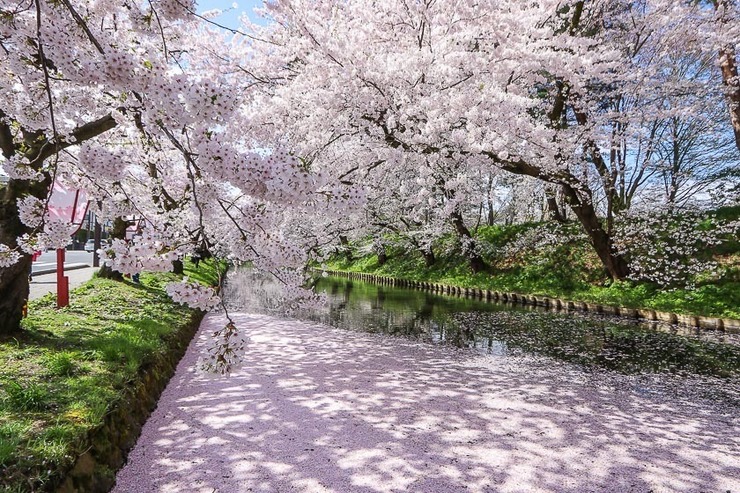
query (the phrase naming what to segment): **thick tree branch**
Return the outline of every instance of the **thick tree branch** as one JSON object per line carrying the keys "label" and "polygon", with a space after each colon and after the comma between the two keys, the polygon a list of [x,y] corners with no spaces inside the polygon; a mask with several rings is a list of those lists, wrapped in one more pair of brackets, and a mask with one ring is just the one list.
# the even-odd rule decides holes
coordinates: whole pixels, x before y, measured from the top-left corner
{"label": "thick tree branch", "polygon": [[91,139],[100,135],[116,127],[118,122],[109,114],[95,120],[87,123],[73,130],[66,139],[64,136],[59,136],[57,140],[46,141],[41,147],[36,155],[32,156],[31,166],[37,168],[47,158],[69,147]]}

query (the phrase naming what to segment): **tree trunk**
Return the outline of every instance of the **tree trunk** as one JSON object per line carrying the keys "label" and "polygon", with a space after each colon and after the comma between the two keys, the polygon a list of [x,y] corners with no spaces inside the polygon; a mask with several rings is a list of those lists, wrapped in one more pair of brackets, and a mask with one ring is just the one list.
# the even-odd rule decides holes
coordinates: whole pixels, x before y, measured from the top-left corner
{"label": "tree trunk", "polygon": [[545,191],[546,197],[548,219],[550,219],[561,223],[565,223],[565,218],[561,211],[557,201],[555,190],[551,189],[548,186]]}
{"label": "tree trunk", "polygon": [[[735,138],[737,148],[740,150],[740,79],[738,76],[737,55],[733,44],[728,43],[719,50],[719,63],[721,71],[723,83],[725,86],[725,95]],[[731,9],[731,0],[711,0],[716,10],[721,10],[723,14],[719,19],[719,22],[724,25],[730,21],[725,14]]]}
{"label": "tree trunk", "polygon": [[210,251],[205,247],[200,247],[195,250],[194,255],[191,256],[191,259],[196,268],[198,268],[201,261],[206,260],[212,257]]}
{"label": "tree trunk", "polygon": [[348,262],[352,262],[353,258],[351,248],[347,237],[343,235],[340,235],[339,238],[341,244],[343,248],[343,253],[345,257]]}
{"label": "tree trunk", "polygon": [[179,260],[175,260],[172,262],[173,268],[173,273],[180,275],[184,275],[184,265],[183,261]]}
{"label": "tree trunk", "polygon": [[469,254],[468,257],[470,267],[473,274],[476,274],[480,272],[484,272],[488,270],[488,266],[483,259],[479,255],[475,254]]}
{"label": "tree trunk", "polygon": [[[512,161],[502,161],[496,155],[488,153],[489,157],[504,170],[517,174],[531,176],[544,181],[560,185],[566,201],[579,220],[593,247],[611,278],[615,280],[621,280],[626,279],[630,272],[628,263],[624,257],[616,253],[610,232],[605,229],[597,215],[593,205],[592,194],[587,184],[580,181],[568,172],[561,172],[557,175],[548,176],[543,173],[541,169],[522,160]],[[581,191],[580,196],[576,189]]]}
{"label": "tree trunk", "polygon": [[468,259],[471,270],[474,274],[488,270],[488,266],[481,256],[475,251],[475,241],[469,230],[465,225],[461,215],[458,211],[454,211],[450,217],[453,225],[463,245],[463,253]]}
{"label": "tree trunk", "polygon": [[123,276],[120,272],[112,270],[109,265],[103,264],[98,272],[98,277],[105,279],[107,279],[119,281],[123,281]]}
{"label": "tree trunk", "polygon": [[425,266],[428,268],[433,266],[436,262],[436,258],[432,248],[430,246],[429,248],[421,249],[421,252],[423,256],[425,262]]}
{"label": "tree trunk", "polygon": [[[114,221],[110,235],[110,238],[125,240],[126,236],[126,230],[129,224],[129,222],[118,216]],[[99,277],[107,279],[121,281],[123,280],[123,276],[120,272],[112,270],[108,265],[103,265],[98,274]]]}
{"label": "tree trunk", "polygon": [[719,59],[723,82],[725,86],[725,93],[728,106],[730,113],[730,118],[735,138],[737,148],[740,150],[740,79],[738,76],[738,70],[735,49],[731,44],[720,50]]}
{"label": "tree trunk", "polygon": [[[0,335],[12,333],[20,329],[20,324],[29,295],[29,276],[32,264],[30,255],[24,255],[18,262],[8,267],[0,268],[0,331]],[[10,180],[5,187],[0,188],[0,243],[5,245],[12,249],[17,247],[16,238],[31,231],[20,220],[18,215],[17,200],[21,196],[32,195],[38,198],[45,198],[51,180],[47,177],[42,182],[31,182],[23,180]]]}
{"label": "tree trunk", "polygon": [[600,219],[598,217],[591,201],[582,200],[573,188],[565,184],[563,188],[568,202],[571,208],[578,218],[584,230],[588,236],[591,244],[599,257],[608,273],[613,280],[622,280],[626,279],[630,272],[628,263],[624,257],[616,253],[611,235],[605,230]]}
{"label": "tree trunk", "polygon": [[[14,332],[20,329],[20,324],[23,314],[23,308],[29,297],[29,288],[30,256],[26,255],[18,262],[8,267],[0,268],[0,313],[0,335]],[[18,217],[15,200],[3,200],[0,206],[0,243],[12,248],[16,247],[16,238],[26,230]],[[5,195],[10,195],[7,189]]]}
{"label": "tree trunk", "polygon": [[93,267],[100,267],[100,257],[97,251],[101,248],[102,234],[102,228],[96,213],[95,217],[94,236]]}
{"label": "tree trunk", "polygon": [[12,266],[0,269],[0,292],[4,293],[0,299],[0,335],[10,334],[20,330],[20,323],[23,317],[24,307],[27,303],[29,295],[29,281],[28,277],[31,269],[31,257],[26,255]]}
{"label": "tree trunk", "polygon": [[387,254],[385,247],[381,246],[377,254],[378,260],[378,266],[382,266],[386,263],[388,259]]}

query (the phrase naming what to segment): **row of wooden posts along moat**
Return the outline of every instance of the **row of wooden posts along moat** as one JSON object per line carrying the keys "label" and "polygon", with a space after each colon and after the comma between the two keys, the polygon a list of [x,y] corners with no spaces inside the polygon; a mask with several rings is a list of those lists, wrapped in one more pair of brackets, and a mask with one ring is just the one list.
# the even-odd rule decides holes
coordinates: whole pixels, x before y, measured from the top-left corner
{"label": "row of wooden posts along moat", "polygon": [[674,325],[681,325],[694,328],[722,330],[732,333],[740,333],[740,320],[716,317],[709,317],[694,315],[679,314],[643,308],[632,308],[616,306],[535,295],[528,295],[475,288],[467,288],[431,282],[402,279],[367,273],[315,269],[315,271],[336,277],[340,277],[389,286],[428,291],[437,294],[471,298],[489,302],[516,304],[553,310],[564,310],[588,312],[622,317],[652,322],[662,322]]}

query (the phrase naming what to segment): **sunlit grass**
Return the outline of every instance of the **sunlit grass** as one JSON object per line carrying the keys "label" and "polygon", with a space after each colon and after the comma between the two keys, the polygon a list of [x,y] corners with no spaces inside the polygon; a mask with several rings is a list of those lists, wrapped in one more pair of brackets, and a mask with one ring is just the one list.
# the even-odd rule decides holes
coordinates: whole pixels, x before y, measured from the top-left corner
{"label": "sunlit grass", "polygon": [[[166,283],[179,278],[173,274],[142,274],[140,284],[95,278],[72,292],[69,307],[57,311],[52,294],[30,303],[28,318],[23,321],[23,330],[13,337],[0,340],[0,471],[0,492],[28,491],[54,480],[89,446],[88,433],[102,424],[107,414],[137,378],[141,369],[158,354],[168,350],[168,341],[190,322],[193,311],[171,301],[164,291]],[[202,262],[198,270],[186,263],[186,275],[210,285],[217,282],[215,262]]]}

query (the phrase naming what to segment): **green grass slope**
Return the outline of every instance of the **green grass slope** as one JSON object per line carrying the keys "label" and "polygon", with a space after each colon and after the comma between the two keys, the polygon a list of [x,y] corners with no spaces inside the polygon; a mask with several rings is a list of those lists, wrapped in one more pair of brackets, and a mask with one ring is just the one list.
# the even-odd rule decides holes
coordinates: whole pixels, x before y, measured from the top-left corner
{"label": "green grass slope", "polygon": [[[0,492],[19,492],[43,490],[56,481],[89,446],[88,439],[90,432],[101,426],[105,417],[136,380],[140,371],[158,354],[168,350],[168,342],[185,326],[191,323],[194,310],[173,303],[164,290],[165,283],[180,279],[175,274],[142,274],[140,284],[95,278],[72,292],[69,307],[57,311],[53,294],[32,302],[21,332],[0,341]],[[214,285],[218,283],[218,265],[214,262],[201,262],[200,269],[186,263],[186,275],[205,284]]]}

